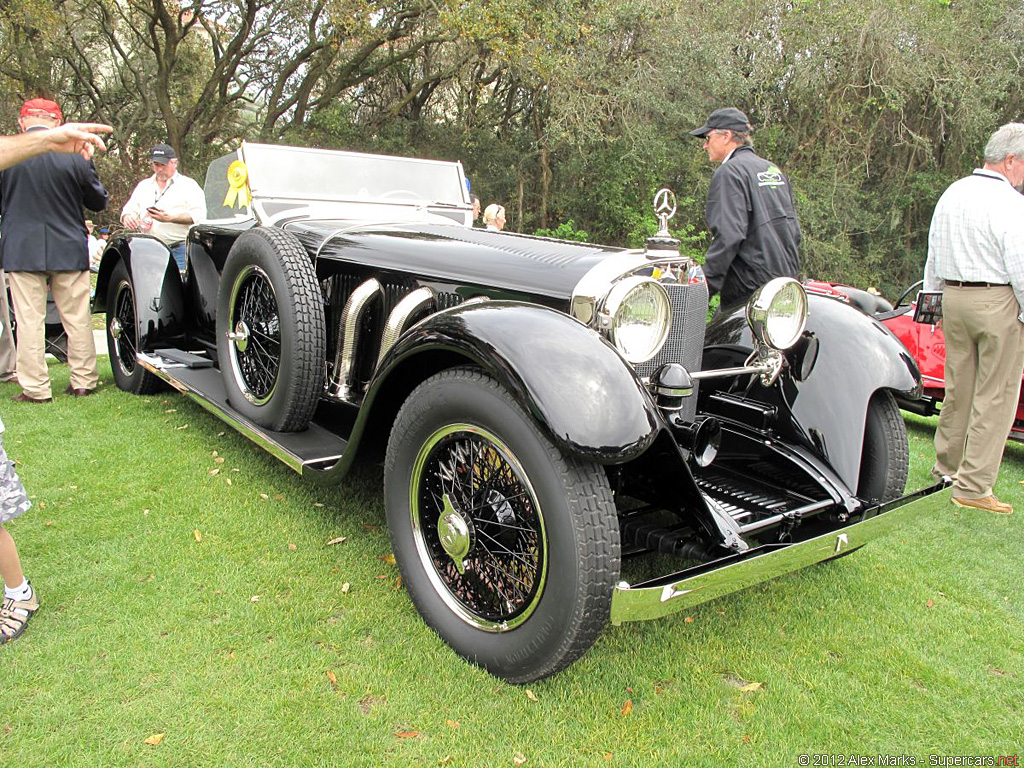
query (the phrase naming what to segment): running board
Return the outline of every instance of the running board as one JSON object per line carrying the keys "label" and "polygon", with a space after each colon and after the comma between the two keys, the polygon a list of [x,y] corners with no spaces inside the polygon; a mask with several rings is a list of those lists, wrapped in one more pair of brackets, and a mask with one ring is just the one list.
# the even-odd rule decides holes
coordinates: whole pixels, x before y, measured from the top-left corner
{"label": "running board", "polygon": [[182,361],[195,356],[180,350],[159,350],[168,355],[137,353],[137,361],[147,370],[218,417],[301,475],[307,470],[325,470],[337,463],[344,453],[348,440],[314,423],[301,432],[276,432],[257,425],[238,412],[229,404],[221,373],[218,369],[210,366],[200,367]]}

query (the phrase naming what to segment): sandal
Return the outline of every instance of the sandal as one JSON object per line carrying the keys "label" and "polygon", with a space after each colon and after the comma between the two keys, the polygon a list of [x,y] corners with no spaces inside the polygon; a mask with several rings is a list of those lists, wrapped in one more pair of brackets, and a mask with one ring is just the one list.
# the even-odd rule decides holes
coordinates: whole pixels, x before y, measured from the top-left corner
{"label": "sandal", "polygon": [[19,601],[9,598],[4,599],[0,608],[0,642],[10,642],[17,638],[24,632],[31,617],[40,607],[37,593],[33,592],[32,597],[27,601]]}

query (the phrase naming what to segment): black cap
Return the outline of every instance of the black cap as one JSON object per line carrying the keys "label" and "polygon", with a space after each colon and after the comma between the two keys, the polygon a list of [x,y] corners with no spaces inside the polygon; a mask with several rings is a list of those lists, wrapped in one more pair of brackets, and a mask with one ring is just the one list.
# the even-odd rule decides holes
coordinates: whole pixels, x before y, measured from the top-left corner
{"label": "black cap", "polygon": [[162,143],[153,147],[151,154],[151,161],[158,163],[165,164],[170,160],[176,158],[176,154],[173,148],[167,144]]}
{"label": "black cap", "polygon": [[748,118],[741,110],[731,107],[714,110],[708,118],[705,125],[691,131],[690,135],[697,137],[703,137],[713,130],[719,129],[745,132],[751,130]]}

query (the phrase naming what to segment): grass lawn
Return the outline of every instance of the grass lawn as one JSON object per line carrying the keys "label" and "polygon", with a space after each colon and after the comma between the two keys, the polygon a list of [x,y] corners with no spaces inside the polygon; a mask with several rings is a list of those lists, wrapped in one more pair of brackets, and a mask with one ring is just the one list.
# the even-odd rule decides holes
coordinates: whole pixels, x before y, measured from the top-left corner
{"label": "grass lawn", "polygon": [[[526,687],[510,686],[459,659],[420,620],[397,579],[385,528],[379,467],[362,467],[339,488],[310,484],[179,394],[133,397],[115,388],[104,356],[99,395],[82,399],[59,395],[48,407],[10,403],[16,386],[0,385],[5,444],[36,506],[9,527],[44,605],[23,638],[0,649],[0,764],[13,766],[484,765],[797,765],[800,753],[912,755],[927,766],[929,755],[1012,755],[1024,752],[1024,598],[1020,590],[1024,513],[1024,445],[1008,445],[996,494],[1019,507],[1009,519],[949,507],[849,556],[722,599],[668,619],[609,628],[585,657],[557,677]],[[935,421],[909,417],[913,488],[927,483]],[[55,393],[67,386],[67,367],[51,365]]]}

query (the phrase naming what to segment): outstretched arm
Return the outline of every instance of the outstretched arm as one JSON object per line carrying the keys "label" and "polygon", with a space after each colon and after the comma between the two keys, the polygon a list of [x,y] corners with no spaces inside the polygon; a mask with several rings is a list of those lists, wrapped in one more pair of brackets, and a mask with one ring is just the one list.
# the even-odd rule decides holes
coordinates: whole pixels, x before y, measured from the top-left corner
{"label": "outstretched arm", "polygon": [[105,145],[98,133],[107,133],[113,130],[110,125],[94,123],[68,123],[46,131],[31,131],[15,136],[0,136],[0,170],[37,155],[50,151],[65,153],[80,153],[86,160],[91,159],[95,149],[105,149]]}

